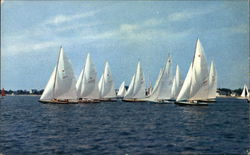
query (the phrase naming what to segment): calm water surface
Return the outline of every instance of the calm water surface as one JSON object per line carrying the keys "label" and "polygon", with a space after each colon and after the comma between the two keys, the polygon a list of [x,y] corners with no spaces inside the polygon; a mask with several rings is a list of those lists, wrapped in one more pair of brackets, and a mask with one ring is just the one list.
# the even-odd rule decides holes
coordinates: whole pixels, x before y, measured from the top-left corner
{"label": "calm water surface", "polygon": [[119,102],[92,104],[60,105],[44,104],[38,103],[39,96],[8,96],[1,100],[0,107],[0,153],[5,154],[146,154],[178,154],[182,153],[191,154],[246,154],[249,149],[249,140],[250,136],[249,123],[249,104],[242,100],[219,98],[217,103],[212,103],[207,107],[183,107],[173,104],[132,103]]}

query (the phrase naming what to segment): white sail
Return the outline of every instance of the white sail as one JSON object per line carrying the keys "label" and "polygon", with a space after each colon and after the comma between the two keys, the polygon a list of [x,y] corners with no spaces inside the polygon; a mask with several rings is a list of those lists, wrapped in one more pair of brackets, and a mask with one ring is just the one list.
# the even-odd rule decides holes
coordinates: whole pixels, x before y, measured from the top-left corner
{"label": "white sail", "polygon": [[208,99],[212,99],[216,98],[217,82],[217,75],[214,63],[212,61],[211,64],[209,75],[209,88]]}
{"label": "white sail", "polygon": [[171,91],[171,95],[172,99],[176,99],[180,91],[182,85],[181,74],[179,68],[179,67],[177,64],[175,76],[173,82],[172,88]]}
{"label": "white sail", "polygon": [[137,69],[135,76],[134,88],[133,93],[133,97],[131,98],[135,98],[140,99],[145,98],[145,90],[146,88],[144,75],[141,67],[140,62],[138,62]]}
{"label": "white sail", "polygon": [[169,57],[164,67],[160,71],[156,82],[152,92],[150,96],[147,99],[147,100],[152,101],[163,100],[167,99],[171,99],[171,92],[173,80],[172,79],[171,70],[171,66],[172,62],[171,57]]}
{"label": "white sail", "polygon": [[124,80],[119,88],[119,90],[117,96],[120,97],[124,97],[126,92],[125,83],[125,82]]}
{"label": "white sail", "polygon": [[126,93],[125,94],[124,98],[126,99],[134,97],[133,96],[134,85],[135,79],[135,75],[133,75],[133,76],[130,83],[129,87]]}
{"label": "white sail", "polygon": [[190,100],[204,100],[208,99],[208,93],[209,87],[208,83],[209,75],[207,63],[205,55],[204,50],[201,43],[199,39],[197,41],[195,54],[193,62],[192,83],[190,93],[191,97]]}
{"label": "white sail", "polygon": [[96,74],[95,66],[92,61],[89,53],[88,53],[85,65],[84,72],[82,78],[82,84],[80,88],[79,86],[80,91],[79,89],[80,92],[78,97],[80,98],[91,99],[99,99],[99,94],[97,81],[96,77],[97,73]]}
{"label": "white sail", "polygon": [[157,98],[161,100],[170,99],[171,97],[171,95],[172,81],[173,83],[172,78],[171,68],[172,60],[170,56],[167,60],[165,67],[164,66],[162,77],[160,81],[160,85],[159,89],[160,87],[159,93]]}
{"label": "white sail", "polygon": [[114,84],[111,72],[109,65],[109,64],[110,63],[106,62],[104,72],[101,79],[99,83],[100,83],[99,85],[100,97],[103,98],[115,98],[116,96],[114,85]]}
{"label": "white sail", "polygon": [[192,62],[191,64],[188,71],[187,75],[181,88],[180,92],[177,97],[176,101],[180,101],[187,100],[190,98],[190,90],[191,86],[192,74],[192,65],[193,67]]}
{"label": "white sail", "polygon": [[127,92],[126,93],[124,97],[126,99],[144,99],[145,97],[145,90],[146,88],[144,75],[141,67],[140,62],[138,62],[137,69],[135,74],[132,79]]}
{"label": "white sail", "polygon": [[78,98],[79,98],[81,91],[81,90],[83,79],[84,70],[82,70],[77,81],[76,86],[77,94]]}
{"label": "white sail", "polygon": [[246,85],[244,85],[243,90],[241,96],[242,97],[249,97],[250,95],[248,89]]}
{"label": "white sail", "polygon": [[209,75],[207,65],[207,63],[203,47],[202,46],[199,39],[198,39],[196,44],[196,48],[194,57],[193,62],[192,62],[188,73],[181,90],[180,93],[177,98],[177,101],[184,100],[207,100],[208,98],[209,85],[208,82]]}
{"label": "white sail", "polygon": [[162,77],[163,72],[162,68],[161,68],[156,81],[152,91],[148,98],[147,99],[147,100],[152,101],[156,101],[157,100],[160,89],[160,81]]}
{"label": "white sail", "polygon": [[46,86],[43,92],[43,93],[40,98],[42,100],[50,100],[54,98],[53,93],[53,88],[55,80],[56,67],[55,67]]}
{"label": "white sail", "polygon": [[100,92],[100,96],[102,99],[101,94],[103,94],[104,88],[103,90],[104,86],[103,87],[104,83],[104,79],[103,74],[102,74],[98,84],[99,94]]}
{"label": "white sail", "polygon": [[72,66],[69,60],[65,54],[64,53],[63,48],[61,48],[60,51],[57,65],[53,72],[47,85],[44,92],[41,97],[41,100],[50,100],[55,98],[58,99],[75,99],[77,98],[76,85],[76,81]]}

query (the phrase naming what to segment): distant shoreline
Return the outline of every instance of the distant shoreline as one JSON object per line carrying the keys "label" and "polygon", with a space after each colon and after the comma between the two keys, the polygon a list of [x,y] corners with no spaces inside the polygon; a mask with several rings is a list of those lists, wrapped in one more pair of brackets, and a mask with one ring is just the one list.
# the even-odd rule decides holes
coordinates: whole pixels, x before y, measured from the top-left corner
{"label": "distant shoreline", "polygon": [[42,95],[30,94],[17,94],[13,95],[9,94],[6,94],[6,96],[40,96]]}

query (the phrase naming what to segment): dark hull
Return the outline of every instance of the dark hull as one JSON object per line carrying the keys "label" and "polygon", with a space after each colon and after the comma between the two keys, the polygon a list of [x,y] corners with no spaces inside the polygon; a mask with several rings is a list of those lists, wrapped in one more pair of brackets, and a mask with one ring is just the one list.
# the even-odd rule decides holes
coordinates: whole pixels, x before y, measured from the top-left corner
{"label": "dark hull", "polygon": [[116,102],[118,100],[116,99],[100,99],[101,102]]}
{"label": "dark hull", "polygon": [[175,104],[182,106],[208,106],[208,104],[204,102],[186,102],[182,101],[184,102],[181,101],[179,102],[175,102]]}
{"label": "dark hull", "polygon": [[87,104],[96,103],[100,103],[102,101],[98,100],[78,100],[78,103],[81,104]]}
{"label": "dark hull", "polygon": [[78,102],[76,101],[62,101],[48,100],[39,100],[40,103],[47,104],[78,104]]}
{"label": "dark hull", "polygon": [[215,103],[217,101],[214,99],[210,99],[206,100],[198,100],[198,102],[204,102],[211,103]]}

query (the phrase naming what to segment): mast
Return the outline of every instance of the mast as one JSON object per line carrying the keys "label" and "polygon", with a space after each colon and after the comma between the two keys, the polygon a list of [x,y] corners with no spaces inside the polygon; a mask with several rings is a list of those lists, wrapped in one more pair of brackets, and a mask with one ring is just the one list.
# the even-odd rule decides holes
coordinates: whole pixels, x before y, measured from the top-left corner
{"label": "mast", "polygon": [[53,87],[53,95],[52,95],[54,99],[54,94],[56,82],[57,77],[58,69],[59,62],[62,49],[62,46],[60,46],[60,49],[58,58],[57,62],[55,75]]}

